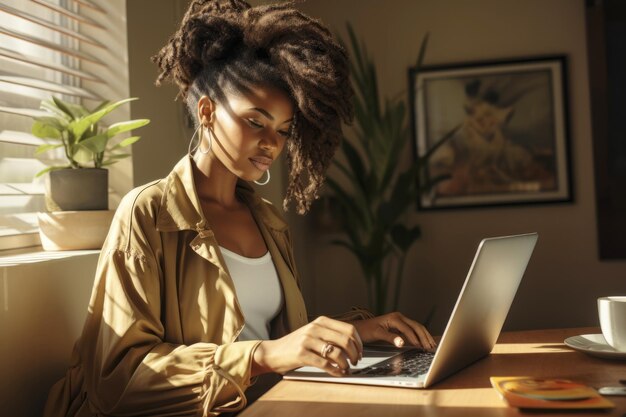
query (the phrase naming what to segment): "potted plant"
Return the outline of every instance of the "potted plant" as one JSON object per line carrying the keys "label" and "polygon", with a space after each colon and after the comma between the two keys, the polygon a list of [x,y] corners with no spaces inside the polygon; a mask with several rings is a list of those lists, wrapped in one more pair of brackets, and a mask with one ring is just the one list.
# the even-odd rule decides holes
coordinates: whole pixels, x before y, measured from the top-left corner
{"label": "potted plant", "polygon": [[[397,309],[399,295],[407,251],[420,235],[419,225],[409,225],[406,217],[417,202],[418,195],[444,178],[429,178],[422,172],[430,155],[460,128],[455,128],[438,141],[428,154],[417,158],[412,166],[401,172],[397,163],[406,148],[410,136],[406,121],[406,107],[403,100],[386,98],[382,107],[378,91],[376,68],[364,45],[358,43],[352,27],[348,25],[352,53],[350,64],[356,94],[354,98],[356,141],[342,140],[341,151],[346,163],[334,159],[334,165],[343,178],[327,178],[327,184],[341,214],[341,226],[346,235],[346,239],[336,239],[331,242],[344,247],[356,256],[365,278],[370,307],[376,315]],[[428,39],[428,34],[422,42],[417,62],[418,69],[423,61]]]}
{"label": "potted plant", "polygon": [[[32,126],[32,134],[47,141],[36,149],[36,154],[62,149],[66,164],[50,166],[39,172],[37,176],[48,174],[46,185],[46,203],[47,213],[40,213],[39,220],[42,242],[45,249],[51,238],[62,238],[70,228],[80,226],[84,229],[89,223],[99,227],[105,225],[105,235],[112,215],[108,210],[108,172],[107,167],[129,156],[125,149],[139,140],[140,136],[131,136],[120,141],[116,140],[118,135],[149,124],[149,119],[139,119],[120,122],[107,126],[102,126],[101,119],[122,105],[137,98],[129,98],[112,103],[105,101],[92,110],[78,104],[71,103],[53,97],[41,102],[41,108],[49,113],[49,116],[36,117]],[[49,247],[53,249],[77,249],[84,244],[77,243],[75,236],[66,243]],[[99,237],[95,241],[91,239],[87,245],[92,247],[103,239]]]}

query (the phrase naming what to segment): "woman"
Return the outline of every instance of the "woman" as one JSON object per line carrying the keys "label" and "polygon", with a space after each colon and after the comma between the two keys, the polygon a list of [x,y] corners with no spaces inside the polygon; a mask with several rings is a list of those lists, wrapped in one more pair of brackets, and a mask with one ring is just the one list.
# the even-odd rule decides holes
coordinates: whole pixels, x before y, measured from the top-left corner
{"label": "woman", "polygon": [[351,95],[345,51],[334,41],[327,28],[285,4],[251,8],[242,0],[218,1],[195,0],[190,5],[181,26],[155,58],[161,70],[157,83],[169,78],[176,82],[198,124],[189,152],[166,178],[135,189],[122,200],[101,253],[86,323],[73,355],[73,363],[64,380],[53,386],[46,408],[46,416],[146,415],[213,415],[245,407],[247,390],[261,374],[279,374],[303,365],[315,366],[339,377],[361,358],[363,341],[386,340],[401,346],[405,342],[429,349],[435,347],[432,338],[421,325],[397,313],[376,317],[348,313],[342,321],[321,316],[309,324],[299,288],[289,233],[276,208],[256,196],[247,181],[270,180],[269,168],[286,145],[289,181],[285,202],[294,200],[299,214],[307,211],[323,180],[325,171],[341,137],[341,120],[351,120]]}

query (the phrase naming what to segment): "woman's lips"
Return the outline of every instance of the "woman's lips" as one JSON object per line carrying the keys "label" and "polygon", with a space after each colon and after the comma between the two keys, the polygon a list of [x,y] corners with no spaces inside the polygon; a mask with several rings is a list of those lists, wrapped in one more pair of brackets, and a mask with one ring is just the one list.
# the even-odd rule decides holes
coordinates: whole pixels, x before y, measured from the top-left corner
{"label": "woman's lips", "polygon": [[271,164],[273,161],[270,157],[259,156],[257,157],[250,158],[250,160],[254,166],[258,169],[262,171],[265,171],[270,168]]}

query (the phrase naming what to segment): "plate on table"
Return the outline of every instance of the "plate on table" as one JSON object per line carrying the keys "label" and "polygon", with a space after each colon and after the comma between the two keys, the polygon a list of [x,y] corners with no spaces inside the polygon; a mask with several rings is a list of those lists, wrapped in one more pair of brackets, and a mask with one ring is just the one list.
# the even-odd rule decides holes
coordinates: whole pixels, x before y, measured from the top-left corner
{"label": "plate on table", "polygon": [[564,340],[564,343],[568,346],[576,350],[589,354],[589,355],[607,359],[626,360],[626,352],[621,352],[616,350],[608,344],[602,334],[585,334],[587,335],[582,335],[570,337]]}

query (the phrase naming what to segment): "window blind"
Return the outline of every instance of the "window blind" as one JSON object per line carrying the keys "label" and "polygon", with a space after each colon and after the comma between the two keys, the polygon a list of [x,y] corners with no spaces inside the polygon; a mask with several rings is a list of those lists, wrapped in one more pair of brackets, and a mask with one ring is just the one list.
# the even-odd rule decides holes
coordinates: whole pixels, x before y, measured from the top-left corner
{"label": "window blind", "polygon": [[107,12],[93,0],[0,0],[0,249],[38,245],[36,212],[45,210],[44,193],[44,177],[35,178],[35,174],[51,163],[62,164],[62,153],[55,154],[50,152],[35,155],[35,149],[46,141],[33,136],[30,131],[34,117],[47,114],[39,109],[41,100],[49,98],[53,95],[69,102],[82,103],[91,106],[102,99],[96,90],[103,91],[106,87],[102,76],[88,69],[106,69],[107,65],[99,56],[108,49],[98,37],[105,36],[106,31],[101,22],[107,20]]}

